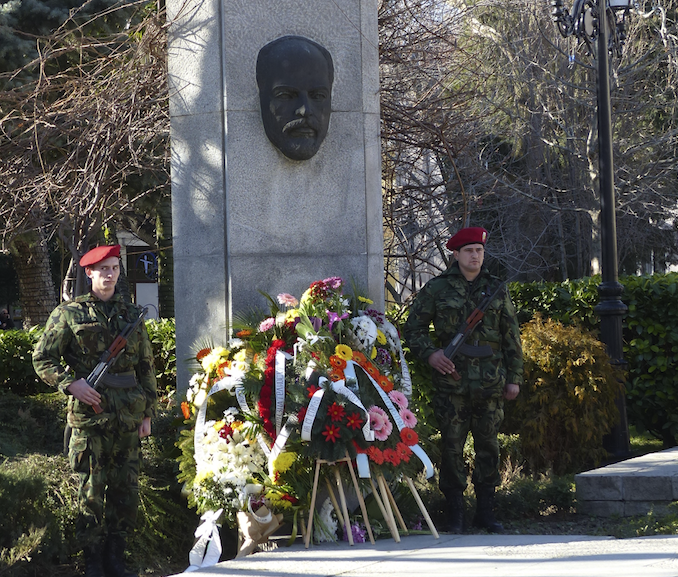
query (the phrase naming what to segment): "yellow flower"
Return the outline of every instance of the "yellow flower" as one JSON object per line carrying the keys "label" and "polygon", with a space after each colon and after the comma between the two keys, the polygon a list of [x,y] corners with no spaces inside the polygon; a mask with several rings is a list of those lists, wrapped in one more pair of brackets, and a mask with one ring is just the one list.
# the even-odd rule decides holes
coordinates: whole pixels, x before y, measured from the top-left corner
{"label": "yellow flower", "polygon": [[273,509],[279,510],[282,509],[287,509],[293,506],[290,501],[283,499],[277,492],[271,491],[266,494],[266,498]]}
{"label": "yellow flower", "polygon": [[213,426],[214,430],[219,431],[223,428],[226,423],[225,424],[225,420],[222,419],[222,420],[215,422]]}
{"label": "yellow flower", "polygon": [[382,331],[378,329],[377,332],[377,342],[382,345],[385,345],[387,341],[385,335]]}
{"label": "yellow flower", "polygon": [[297,454],[293,452],[282,452],[273,462],[273,469],[279,473],[283,473],[287,471],[297,459]]}
{"label": "yellow flower", "polygon": [[244,349],[242,349],[236,353],[233,357],[235,361],[243,362],[247,360],[247,351]]}
{"label": "yellow flower", "polygon": [[359,301],[370,305],[374,302],[370,299],[362,296],[358,296],[358,299]]}
{"label": "yellow flower", "polygon": [[353,352],[351,348],[347,345],[343,344],[338,344],[335,348],[335,354],[346,361],[352,360],[353,356]]}
{"label": "yellow flower", "polygon": [[296,318],[300,316],[300,314],[298,309],[291,309],[286,312],[285,319],[286,321],[293,322]]}
{"label": "yellow flower", "polygon": [[370,356],[371,359],[375,359],[377,355],[377,351],[376,347],[372,347],[371,353]]}

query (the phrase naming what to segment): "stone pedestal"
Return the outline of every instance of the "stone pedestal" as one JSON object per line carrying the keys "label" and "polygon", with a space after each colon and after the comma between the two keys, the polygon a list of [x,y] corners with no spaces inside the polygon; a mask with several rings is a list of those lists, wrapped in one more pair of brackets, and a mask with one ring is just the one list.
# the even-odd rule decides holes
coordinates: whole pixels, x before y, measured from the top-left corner
{"label": "stone pedestal", "polygon": [[[380,174],[377,0],[302,1],[292,0],[169,0],[167,4],[171,24],[168,46],[170,89],[174,269],[179,389],[186,386],[188,375],[183,361],[191,355],[193,345],[201,338],[212,338],[215,344],[225,344],[232,315],[266,303],[259,290],[275,295],[284,291],[298,296],[312,281],[336,275],[356,282],[379,306],[383,306],[383,249]],[[324,46],[332,55],[335,70],[329,131],[317,154],[308,160],[294,161],[285,157],[269,142],[262,125],[255,71],[258,52],[266,44],[284,35],[304,36]]]}

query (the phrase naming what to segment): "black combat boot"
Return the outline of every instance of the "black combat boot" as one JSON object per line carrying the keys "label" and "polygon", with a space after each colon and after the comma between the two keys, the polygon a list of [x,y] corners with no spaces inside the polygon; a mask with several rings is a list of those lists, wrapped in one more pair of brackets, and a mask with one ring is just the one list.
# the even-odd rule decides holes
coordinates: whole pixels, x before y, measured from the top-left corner
{"label": "black combat boot", "polygon": [[104,558],[105,577],[138,577],[138,574],[127,569],[125,565],[125,559],[124,555],[126,545],[125,540],[122,536],[116,535],[108,536],[106,543]]}
{"label": "black combat boot", "polygon": [[102,557],[103,549],[102,545],[90,545],[83,550],[85,563],[85,577],[105,577],[103,567],[103,561]]}
{"label": "black combat boot", "polygon": [[477,507],[473,522],[473,526],[484,529],[491,533],[504,533],[504,528],[496,519],[494,513],[494,496],[495,488],[491,486],[476,487]]}
{"label": "black combat boot", "polygon": [[464,501],[462,492],[456,492],[447,496],[447,529],[450,533],[457,534],[463,533],[464,525]]}

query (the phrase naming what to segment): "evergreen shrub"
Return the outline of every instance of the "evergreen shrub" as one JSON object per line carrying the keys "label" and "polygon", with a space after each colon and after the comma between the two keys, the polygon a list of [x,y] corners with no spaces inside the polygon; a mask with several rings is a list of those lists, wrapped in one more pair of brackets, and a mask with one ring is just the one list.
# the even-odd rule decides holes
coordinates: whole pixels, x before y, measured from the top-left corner
{"label": "evergreen shrub", "polygon": [[146,321],[146,326],[153,349],[158,389],[164,395],[176,390],[176,347],[175,324],[174,318],[164,318],[160,319],[153,319]]}
{"label": "evergreen shrub", "polygon": [[[640,431],[648,431],[667,448],[678,445],[678,373],[673,369],[678,363],[678,309],[675,305],[678,298],[678,273],[620,277],[624,289],[622,300],[629,308],[624,318],[623,339],[624,360],[627,366],[626,401],[628,421]],[[521,322],[527,322],[535,312],[567,324],[578,323],[590,329],[599,328],[599,319],[594,309],[598,301],[597,287],[600,281],[600,276],[559,283],[540,282],[510,285],[510,291]]]}
{"label": "evergreen shrub", "polygon": [[662,440],[665,447],[676,446],[678,438],[678,343],[678,273],[625,278],[623,282],[625,289],[623,299],[629,309],[625,319],[625,339],[624,354],[628,367],[629,376],[627,386],[627,410],[629,421],[642,431],[647,430],[655,437]]}
{"label": "evergreen shrub", "polygon": [[524,377],[525,383],[516,401],[505,404],[506,410],[505,430],[520,435],[521,454],[531,472],[543,472],[551,468],[556,475],[580,471],[589,466],[598,464],[607,455],[602,446],[602,438],[620,418],[614,401],[621,389],[620,373],[610,363],[603,344],[598,341],[591,332],[576,326],[567,326],[551,319],[545,321],[539,315],[522,327],[522,338],[525,363]]}
{"label": "evergreen shrub", "polygon": [[31,355],[40,334],[40,329],[34,328],[28,331],[18,330],[0,330],[0,383],[2,387],[18,394],[29,395],[50,390],[49,386],[44,384],[38,377],[33,368]]}

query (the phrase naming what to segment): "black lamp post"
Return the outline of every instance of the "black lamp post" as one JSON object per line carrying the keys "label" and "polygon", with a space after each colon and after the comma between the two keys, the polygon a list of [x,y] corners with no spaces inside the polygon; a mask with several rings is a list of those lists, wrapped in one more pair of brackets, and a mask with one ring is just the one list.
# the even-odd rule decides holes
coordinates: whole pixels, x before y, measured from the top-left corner
{"label": "black lamp post", "polygon": [[[594,310],[599,314],[601,323],[601,338],[613,363],[621,367],[625,365],[623,357],[622,318],[628,309],[621,299],[623,288],[618,281],[618,270],[611,115],[609,68],[609,53],[620,54],[625,40],[625,20],[630,13],[631,0],[574,0],[571,12],[564,8],[562,0],[551,0],[553,19],[563,37],[574,35],[585,42],[589,51],[597,59],[597,99],[598,121],[599,172],[601,215],[600,227],[601,237],[601,265],[602,281],[598,288],[600,301]],[[604,439],[604,448],[618,460],[629,455],[629,437],[624,393],[617,397],[616,402],[620,415],[620,421]]]}

